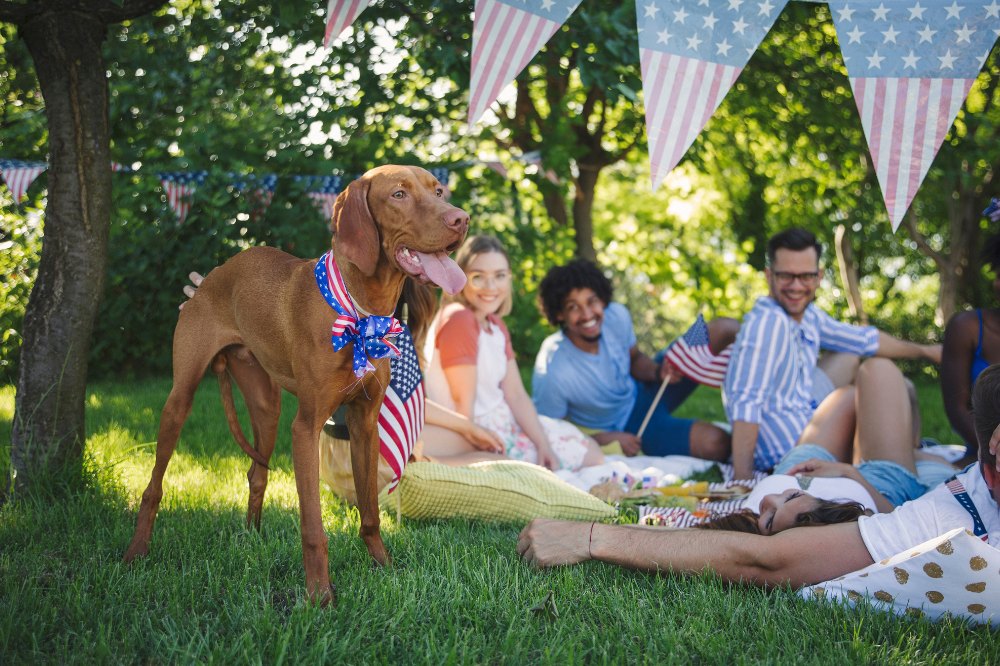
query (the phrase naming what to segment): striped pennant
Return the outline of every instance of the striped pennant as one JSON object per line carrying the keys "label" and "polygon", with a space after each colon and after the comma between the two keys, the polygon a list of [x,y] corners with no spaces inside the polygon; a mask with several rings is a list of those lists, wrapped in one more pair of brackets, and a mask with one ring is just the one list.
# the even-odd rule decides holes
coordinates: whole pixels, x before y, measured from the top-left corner
{"label": "striped pennant", "polygon": [[0,160],[0,173],[3,177],[4,182],[12,193],[15,205],[20,203],[31,183],[47,168],[47,164],[43,162],[29,162],[18,160]]}
{"label": "striped pennant", "polygon": [[874,2],[870,0],[831,0],[830,5],[849,77],[893,230],[897,229],[994,44],[1000,27],[1000,5],[939,0],[926,0],[926,7],[919,4]]}
{"label": "striped pennant", "polygon": [[179,223],[183,224],[191,207],[191,198],[199,186],[203,184],[209,172],[205,171],[195,171],[193,172],[160,172],[156,174],[161,181],[168,200],[169,205],[176,215]]}
{"label": "striped pennant", "polygon": [[541,48],[569,17],[579,4],[581,0],[476,0],[472,45],[469,114],[468,119],[470,131],[509,83],[513,81]]}
{"label": "striped pennant", "polygon": [[711,117],[782,10],[787,0],[748,2],[741,0],[636,0],[641,69],[653,192],[678,163]]}
{"label": "striped pennant", "polygon": [[328,48],[331,41],[339,37],[347,27],[353,23],[369,4],[370,0],[329,0],[327,10],[327,21],[323,45]]}

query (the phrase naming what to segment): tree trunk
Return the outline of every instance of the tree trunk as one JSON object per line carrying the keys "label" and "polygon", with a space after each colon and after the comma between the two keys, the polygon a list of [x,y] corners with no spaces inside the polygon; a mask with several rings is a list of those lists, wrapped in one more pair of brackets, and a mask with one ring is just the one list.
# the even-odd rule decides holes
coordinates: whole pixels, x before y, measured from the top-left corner
{"label": "tree trunk", "polygon": [[101,47],[107,31],[104,22],[83,12],[57,11],[44,13],[19,25],[19,32],[30,50],[45,103],[49,133],[48,203],[44,221],[43,248],[38,272],[25,313],[20,368],[17,383],[11,453],[16,488],[23,488],[35,473],[59,470],[82,455],[85,438],[84,410],[88,354],[93,324],[104,289],[110,220],[111,182],[107,82]]}
{"label": "tree trunk", "polygon": [[859,318],[862,325],[868,325],[868,316],[864,310],[860,292],[857,268],[854,262],[851,239],[845,225],[841,224],[836,227],[835,234],[835,241],[836,253],[840,270],[842,284],[845,290],[850,310],[852,316]]}
{"label": "tree trunk", "polygon": [[601,168],[593,166],[581,164],[579,168],[579,176],[576,180],[576,193],[573,203],[573,221],[575,230],[576,254],[581,258],[596,262],[597,257],[593,241],[593,208],[596,186]]}

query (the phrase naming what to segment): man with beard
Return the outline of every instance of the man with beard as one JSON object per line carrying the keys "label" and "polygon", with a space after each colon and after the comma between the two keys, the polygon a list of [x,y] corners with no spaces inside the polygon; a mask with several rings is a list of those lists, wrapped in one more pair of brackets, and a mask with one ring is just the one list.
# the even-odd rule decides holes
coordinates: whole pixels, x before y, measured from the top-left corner
{"label": "man with beard", "polygon": [[[603,445],[617,440],[628,455],[687,455],[714,460],[726,460],[730,452],[730,438],[725,431],[707,422],[673,417],[672,413],[698,385],[690,379],[681,377],[662,352],[652,359],[638,349],[630,314],[622,304],[612,302],[612,284],[598,267],[585,260],[576,260],[550,271],[540,284],[539,297],[542,308],[550,323],[562,329],[544,340],[536,359],[532,387],[533,397],[538,413],[554,418],[565,418],[581,426],[599,430],[593,437]],[[734,340],[740,324],[734,319],[718,318],[708,323],[709,342],[713,353],[718,354]],[[664,378],[669,375],[672,379],[654,413],[641,440],[636,434]]]}

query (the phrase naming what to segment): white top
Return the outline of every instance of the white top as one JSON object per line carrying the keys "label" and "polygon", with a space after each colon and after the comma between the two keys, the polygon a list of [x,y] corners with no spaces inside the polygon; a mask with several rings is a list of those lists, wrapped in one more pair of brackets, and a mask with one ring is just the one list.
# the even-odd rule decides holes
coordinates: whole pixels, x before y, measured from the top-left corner
{"label": "white top", "polygon": [[[970,531],[974,530],[974,522],[969,512],[961,506],[946,484],[942,484],[919,498],[905,503],[890,513],[867,517],[862,517],[858,520],[862,538],[874,561],[878,562],[909,549],[956,528],[963,527]],[[977,465],[973,465],[968,471],[957,475],[957,480],[962,483],[976,507],[989,535],[988,544],[995,548],[1000,547],[1000,509],[990,493]]]}
{"label": "white top", "polygon": [[[857,502],[866,508],[877,513],[875,502],[871,495],[862,484],[852,479],[842,478],[798,477],[781,474],[774,474],[758,482],[743,504],[743,509],[750,509],[759,515],[761,501],[766,495],[779,494],[789,489],[799,489],[808,494],[820,499],[839,502]],[[807,488],[801,487],[808,484]]]}
{"label": "white top", "polygon": [[[474,417],[477,418],[493,410],[505,400],[500,384],[506,375],[508,359],[506,351],[507,339],[500,327],[487,321],[488,330],[481,328],[478,335],[476,399],[474,405]],[[441,363],[441,355],[436,343],[436,336],[439,328],[440,312],[429,330],[424,349],[424,358],[430,360],[425,379],[426,398],[453,410],[457,408]]]}

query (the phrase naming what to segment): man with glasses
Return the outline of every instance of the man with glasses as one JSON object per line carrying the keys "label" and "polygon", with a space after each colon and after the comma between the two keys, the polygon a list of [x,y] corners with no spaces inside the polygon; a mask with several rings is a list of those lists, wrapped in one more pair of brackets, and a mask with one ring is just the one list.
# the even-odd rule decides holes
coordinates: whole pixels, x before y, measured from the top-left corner
{"label": "man with glasses", "polygon": [[[917,344],[897,339],[871,326],[856,326],[839,322],[812,304],[822,275],[819,266],[822,248],[813,233],[796,227],[777,234],[768,241],[766,277],[770,294],[757,300],[735,340],[723,388],[723,402],[732,427],[732,453],[736,479],[750,479],[754,469],[770,470],[799,440],[823,446],[844,462],[852,462],[855,421],[855,394],[852,383],[858,357],[923,358],[940,364],[941,346]],[[820,349],[836,352],[818,362]]]}

